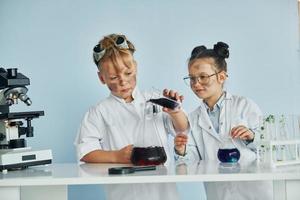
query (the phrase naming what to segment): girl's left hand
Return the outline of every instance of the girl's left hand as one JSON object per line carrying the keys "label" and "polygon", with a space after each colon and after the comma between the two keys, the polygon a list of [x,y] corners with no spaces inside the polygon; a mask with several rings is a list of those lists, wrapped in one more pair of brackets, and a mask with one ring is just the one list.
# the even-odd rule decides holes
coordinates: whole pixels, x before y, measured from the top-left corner
{"label": "girl's left hand", "polygon": [[238,125],[240,126],[237,126],[231,129],[231,134],[232,138],[239,138],[243,140],[253,140],[254,138],[254,134],[251,130],[246,127],[242,125]]}

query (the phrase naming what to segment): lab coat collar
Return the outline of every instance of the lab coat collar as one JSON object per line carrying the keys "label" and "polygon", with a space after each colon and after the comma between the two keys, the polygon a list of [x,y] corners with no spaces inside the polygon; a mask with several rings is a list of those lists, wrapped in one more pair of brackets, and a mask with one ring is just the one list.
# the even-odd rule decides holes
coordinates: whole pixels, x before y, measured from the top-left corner
{"label": "lab coat collar", "polygon": [[[118,102],[126,104],[127,102],[122,98],[116,96],[111,93],[110,92],[110,96],[118,101]],[[137,87],[138,86],[136,86],[133,91],[132,94],[133,100],[135,100],[139,92],[139,91]]]}
{"label": "lab coat collar", "polygon": [[[216,139],[221,142],[220,134],[217,133],[214,129],[212,125],[212,123],[208,115],[207,110],[207,106],[203,100],[202,99],[199,107],[200,111],[199,113],[201,113],[198,117],[198,122],[199,126]],[[222,107],[226,101],[223,100],[225,99],[231,99],[232,97],[233,96],[229,93],[225,91],[224,92],[224,96],[221,102],[220,103],[220,107]],[[220,117],[221,119],[221,116]]]}
{"label": "lab coat collar", "polygon": [[[129,103],[128,103],[123,99],[112,94],[111,92],[110,97],[111,98],[112,98],[121,103],[128,111],[132,113],[138,117],[138,119],[143,119],[144,113],[144,105],[145,99],[144,97],[137,86],[136,86],[133,91],[132,93],[133,101]],[[132,107],[133,105],[134,109],[130,109],[129,107]]]}
{"label": "lab coat collar", "polygon": [[[212,136],[219,141],[221,141],[220,138],[219,134],[214,130],[212,123],[208,115],[205,105],[201,105],[200,104],[199,110],[200,110],[198,118],[198,122],[197,122],[200,127]],[[204,104],[204,102],[202,103]]]}
{"label": "lab coat collar", "polygon": [[[216,104],[219,104],[217,105],[221,108],[224,104],[225,103],[224,99],[232,99],[232,94],[231,94],[226,91],[224,91],[224,93],[221,97]],[[203,100],[202,98],[200,101],[200,105],[201,109],[207,110],[208,106],[207,105]]]}
{"label": "lab coat collar", "polygon": [[210,109],[206,102],[203,101],[205,107],[207,111],[213,111],[217,109],[218,107],[220,110],[223,104],[223,100],[225,99],[226,93],[227,92],[223,92],[221,96],[220,96],[218,100],[214,106],[212,110],[210,110]]}

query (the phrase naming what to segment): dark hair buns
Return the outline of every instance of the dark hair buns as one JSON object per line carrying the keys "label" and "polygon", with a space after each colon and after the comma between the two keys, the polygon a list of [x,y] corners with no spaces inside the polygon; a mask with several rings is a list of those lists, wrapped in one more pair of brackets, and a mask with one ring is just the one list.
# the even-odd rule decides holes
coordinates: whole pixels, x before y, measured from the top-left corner
{"label": "dark hair buns", "polygon": [[222,42],[218,42],[218,43],[214,45],[213,49],[217,56],[224,59],[229,57],[229,47],[226,43]]}
{"label": "dark hair buns", "polygon": [[208,49],[203,45],[200,46],[198,46],[193,49],[191,53],[191,57],[195,57],[200,54],[206,50]]}

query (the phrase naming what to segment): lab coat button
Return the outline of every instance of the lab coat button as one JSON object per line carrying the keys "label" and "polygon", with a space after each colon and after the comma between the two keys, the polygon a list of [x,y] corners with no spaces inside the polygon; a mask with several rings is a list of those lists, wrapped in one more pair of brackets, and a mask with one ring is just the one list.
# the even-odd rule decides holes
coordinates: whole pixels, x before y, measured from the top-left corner
{"label": "lab coat button", "polygon": [[211,125],[210,127],[209,125],[209,129],[212,129]]}

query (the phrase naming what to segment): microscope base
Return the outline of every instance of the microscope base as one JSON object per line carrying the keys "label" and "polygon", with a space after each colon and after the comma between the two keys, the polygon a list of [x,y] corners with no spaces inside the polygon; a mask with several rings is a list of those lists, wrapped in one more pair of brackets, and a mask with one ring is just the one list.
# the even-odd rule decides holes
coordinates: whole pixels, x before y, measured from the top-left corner
{"label": "microscope base", "polygon": [[0,171],[7,170],[23,169],[28,167],[31,166],[42,165],[51,164],[52,162],[52,151],[50,150],[43,150],[33,151],[31,150],[19,151],[15,149],[10,149],[12,150],[0,150]]}

